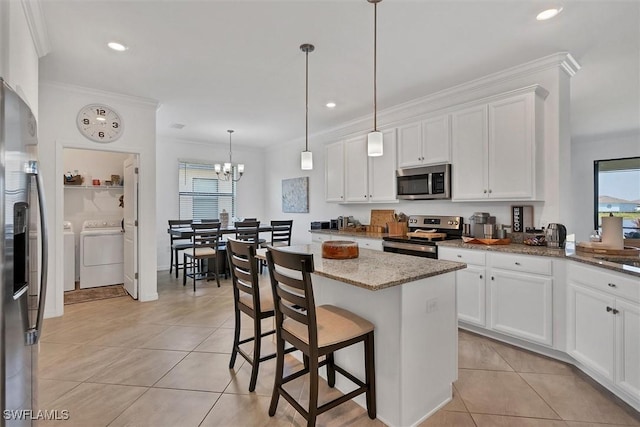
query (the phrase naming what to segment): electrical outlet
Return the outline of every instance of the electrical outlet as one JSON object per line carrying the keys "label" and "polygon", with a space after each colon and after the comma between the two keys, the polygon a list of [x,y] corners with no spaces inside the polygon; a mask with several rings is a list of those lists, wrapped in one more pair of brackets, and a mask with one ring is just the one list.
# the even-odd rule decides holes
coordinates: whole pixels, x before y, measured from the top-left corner
{"label": "electrical outlet", "polygon": [[438,308],[438,300],[437,298],[433,298],[426,301],[426,312],[429,313],[436,311]]}

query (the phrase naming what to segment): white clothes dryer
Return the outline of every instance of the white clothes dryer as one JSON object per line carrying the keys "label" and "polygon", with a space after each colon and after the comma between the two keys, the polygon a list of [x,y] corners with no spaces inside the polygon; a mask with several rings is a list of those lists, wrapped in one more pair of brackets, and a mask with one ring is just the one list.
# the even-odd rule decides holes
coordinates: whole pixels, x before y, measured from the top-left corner
{"label": "white clothes dryer", "polygon": [[124,234],[121,227],[121,220],[90,220],[84,222],[80,237],[80,289],[118,284],[122,284],[124,280]]}
{"label": "white clothes dryer", "polygon": [[63,275],[64,291],[70,291],[75,289],[75,276],[76,260],[75,239],[75,235],[72,223],[66,220],[63,225],[64,227],[64,239],[63,243],[64,247],[63,255],[64,259],[64,271]]}

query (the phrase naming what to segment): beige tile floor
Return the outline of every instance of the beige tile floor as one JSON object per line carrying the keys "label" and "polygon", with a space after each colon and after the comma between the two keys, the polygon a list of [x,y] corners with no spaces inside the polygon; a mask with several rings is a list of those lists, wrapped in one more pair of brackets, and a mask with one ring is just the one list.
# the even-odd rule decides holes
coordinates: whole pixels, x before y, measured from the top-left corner
{"label": "beige tile floor", "polygon": [[[39,396],[41,409],[70,411],[70,420],[40,423],[39,425],[88,426],[305,426],[304,419],[282,398],[274,418],[267,415],[276,363],[272,360],[262,364],[255,392],[248,393],[250,366],[239,356],[234,370],[228,369],[233,327],[232,292],[229,280],[223,280],[221,289],[212,282],[199,282],[195,293],[165,272],[158,274],[159,301],[140,303],[124,297],[65,306],[65,316],[46,320],[40,350],[39,366],[40,376]],[[459,379],[454,385],[454,399],[419,427],[444,426],[527,426],[535,427],[640,426],[640,414],[620,403],[608,393],[568,365],[472,334],[459,331]],[[351,401],[319,416],[318,426],[382,426],[381,422],[367,418],[366,411]],[[306,379],[302,377],[289,385],[289,391],[306,407],[308,395]],[[338,393],[322,383],[321,403]],[[294,358],[287,356],[287,370],[297,369],[300,365]],[[266,344],[265,352],[273,351],[272,345]],[[243,334],[250,334],[249,322]]]}

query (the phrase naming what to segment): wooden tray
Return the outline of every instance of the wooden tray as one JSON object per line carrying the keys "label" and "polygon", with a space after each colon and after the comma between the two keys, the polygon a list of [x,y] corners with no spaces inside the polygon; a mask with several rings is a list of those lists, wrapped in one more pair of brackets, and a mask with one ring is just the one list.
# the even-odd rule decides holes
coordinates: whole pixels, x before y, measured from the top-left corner
{"label": "wooden tray", "polygon": [[591,254],[597,254],[613,256],[619,256],[640,257],[640,249],[633,247],[625,247],[622,249],[613,249],[599,242],[578,242],[576,245],[576,251],[583,252]]}
{"label": "wooden tray", "polygon": [[462,237],[464,243],[476,244],[497,245],[507,245],[511,243],[511,239],[507,238],[503,239],[483,239],[468,237]]}

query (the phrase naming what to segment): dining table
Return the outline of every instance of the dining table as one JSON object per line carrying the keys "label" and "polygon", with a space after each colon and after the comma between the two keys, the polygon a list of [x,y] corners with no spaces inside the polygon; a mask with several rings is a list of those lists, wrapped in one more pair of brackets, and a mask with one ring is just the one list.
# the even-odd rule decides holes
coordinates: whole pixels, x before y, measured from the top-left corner
{"label": "dining table", "polygon": [[[193,232],[191,227],[186,227],[182,228],[168,228],[167,231],[169,234],[177,238],[183,239],[187,239],[192,238]],[[220,228],[220,235],[230,234],[234,234],[237,232],[237,228],[234,226],[227,226],[229,227]],[[272,231],[272,225],[260,225],[258,228],[258,232],[268,232]]]}

